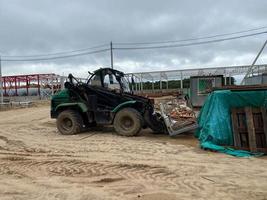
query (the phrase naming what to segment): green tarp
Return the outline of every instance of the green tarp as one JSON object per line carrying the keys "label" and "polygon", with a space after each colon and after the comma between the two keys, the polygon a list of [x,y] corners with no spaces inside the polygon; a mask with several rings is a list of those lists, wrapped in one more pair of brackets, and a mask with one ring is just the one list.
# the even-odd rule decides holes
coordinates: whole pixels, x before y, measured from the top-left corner
{"label": "green tarp", "polygon": [[200,144],[202,148],[214,150],[232,155],[239,156],[249,156],[253,154],[246,151],[241,151],[223,147],[224,146],[233,146],[233,137],[231,120],[231,116],[230,112],[232,107],[248,107],[246,106],[255,107],[267,107],[267,90],[249,91],[241,91],[221,90],[212,92],[208,97],[206,101],[200,112],[198,119],[198,123],[200,128],[196,131],[195,136],[200,139]]}

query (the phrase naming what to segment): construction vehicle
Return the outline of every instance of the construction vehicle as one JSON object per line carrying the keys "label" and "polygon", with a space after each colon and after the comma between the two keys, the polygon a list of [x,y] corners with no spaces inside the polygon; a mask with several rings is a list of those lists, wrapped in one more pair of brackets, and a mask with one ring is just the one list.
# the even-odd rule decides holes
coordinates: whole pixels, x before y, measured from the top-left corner
{"label": "construction vehicle", "polygon": [[[124,73],[110,68],[101,68],[90,74],[90,76],[86,83],[80,81],[71,74],[69,76],[69,81],[65,82],[65,89],[52,97],[51,104],[51,117],[57,119],[57,127],[60,133],[67,135],[76,134],[91,127],[95,127],[101,125],[113,125],[115,130],[119,135],[128,136],[136,136],[142,128],[150,128],[156,133],[167,133],[172,136],[194,129],[198,126],[195,124],[180,128],[176,131],[173,121],[168,114],[165,113],[163,105],[160,105],[160,111],[156,112],[154,109],[154,104],[153,100],[142,96],[134,95],[129,86],[129,82],[125,77]],[[134,84],[133,79],[131,84]]]}
{"label": "construction vehicle", "polygon": [[124,136],[134,136],[138,134],[142,128],[148,127],[157,132],[166,132],[167,130],[163,119],[159,113],[154,112],[153,101],[151,99],[135,95],[133,93],[130,89],[128,80],[125,78],[124,73],[110,68],[101,68],[90,74],[92,74],[86,83],[80,81],[70,74],[68,78],[69,80],[64,84],[65,89],[52,97],[51,104],[51,117],[57,119],[57,127],[60,133],[65,135],[76,134],[87,128],[102,125],[113,125],[117,133]]}

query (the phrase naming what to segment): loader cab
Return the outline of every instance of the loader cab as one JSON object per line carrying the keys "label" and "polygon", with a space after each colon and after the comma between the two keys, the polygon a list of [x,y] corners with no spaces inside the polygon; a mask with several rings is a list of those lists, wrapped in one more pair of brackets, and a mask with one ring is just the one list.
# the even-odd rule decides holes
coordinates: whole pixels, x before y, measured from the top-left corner
{"label": "loader cab", "polygon": [[100,69],[95,71],[91,76],[88,81],[87,84],[94,86],[96,86],[101,87],[106,89],[123,93],[124,92],[130,93],[131,92],[128,81],[124,75],[124,73],[110,68],[100,68]]}

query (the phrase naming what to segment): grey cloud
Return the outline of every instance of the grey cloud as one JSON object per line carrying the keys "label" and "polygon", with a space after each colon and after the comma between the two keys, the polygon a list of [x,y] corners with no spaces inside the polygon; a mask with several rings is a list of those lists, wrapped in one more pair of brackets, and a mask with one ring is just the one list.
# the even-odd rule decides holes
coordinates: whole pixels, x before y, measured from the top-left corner
{"label": "grey cloud", "polygon": [[[112,41],[117,42],[141,42],[175,40],[238,31],[267,25],[267,14],[266,10],[267,1],[257,0],[240,0],[232,1],[228,0],[214,1],[210,0],[196,1],[167,0],[163,1],[147,0],[95,0],[60,0],[56,1],[50,0],[43,1],[27,0],[0,0],[0,53],[7,55],[25,55],[50,53],[83,48]],[[131,71],[148,71],[164,69],[177,69],[185,67],[193,67],[236,64],[249,64],[251,60],[267,37],[266,35],[213,44],[170,49],[143,50],[133,51],[114,51],[115,66],[119,66],[120,70]],[[86,74],[85,65],[90,71],[98,67],[110,65],[109,52],[53,61],[31,62],[3,62],[3,74],[14,74],[48,72],[61,73],[73,70],[80,75]]]}

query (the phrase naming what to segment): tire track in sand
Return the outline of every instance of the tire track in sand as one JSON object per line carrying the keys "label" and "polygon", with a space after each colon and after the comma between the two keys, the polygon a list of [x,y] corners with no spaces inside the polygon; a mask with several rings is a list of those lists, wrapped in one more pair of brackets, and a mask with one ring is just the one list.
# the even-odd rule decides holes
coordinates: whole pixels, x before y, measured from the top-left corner
{"label": "tire track in sand", "polygon": [[158,166],[154,166],[142,164],[116,163],[110,163],[86,162],[78,160],[46,160],[14,159],[10,160],[1,158],[0,161],[0,173],[4,166],[8,165],[10,170],[17,171],[24,174],[28,176],[36,174],[55,176],[76,177],[86,177],[109,176],[115,176],[123,179],[130,180],[141,180],[152,183],[168,185],[169,187],[173,187],[186,188],[192,190],[199,190],[202,188],[194,183],[193,184],[190,180],[186,182],[181,179],[180,178],[179,174],[174,171],[172,171],[165,167]]}

